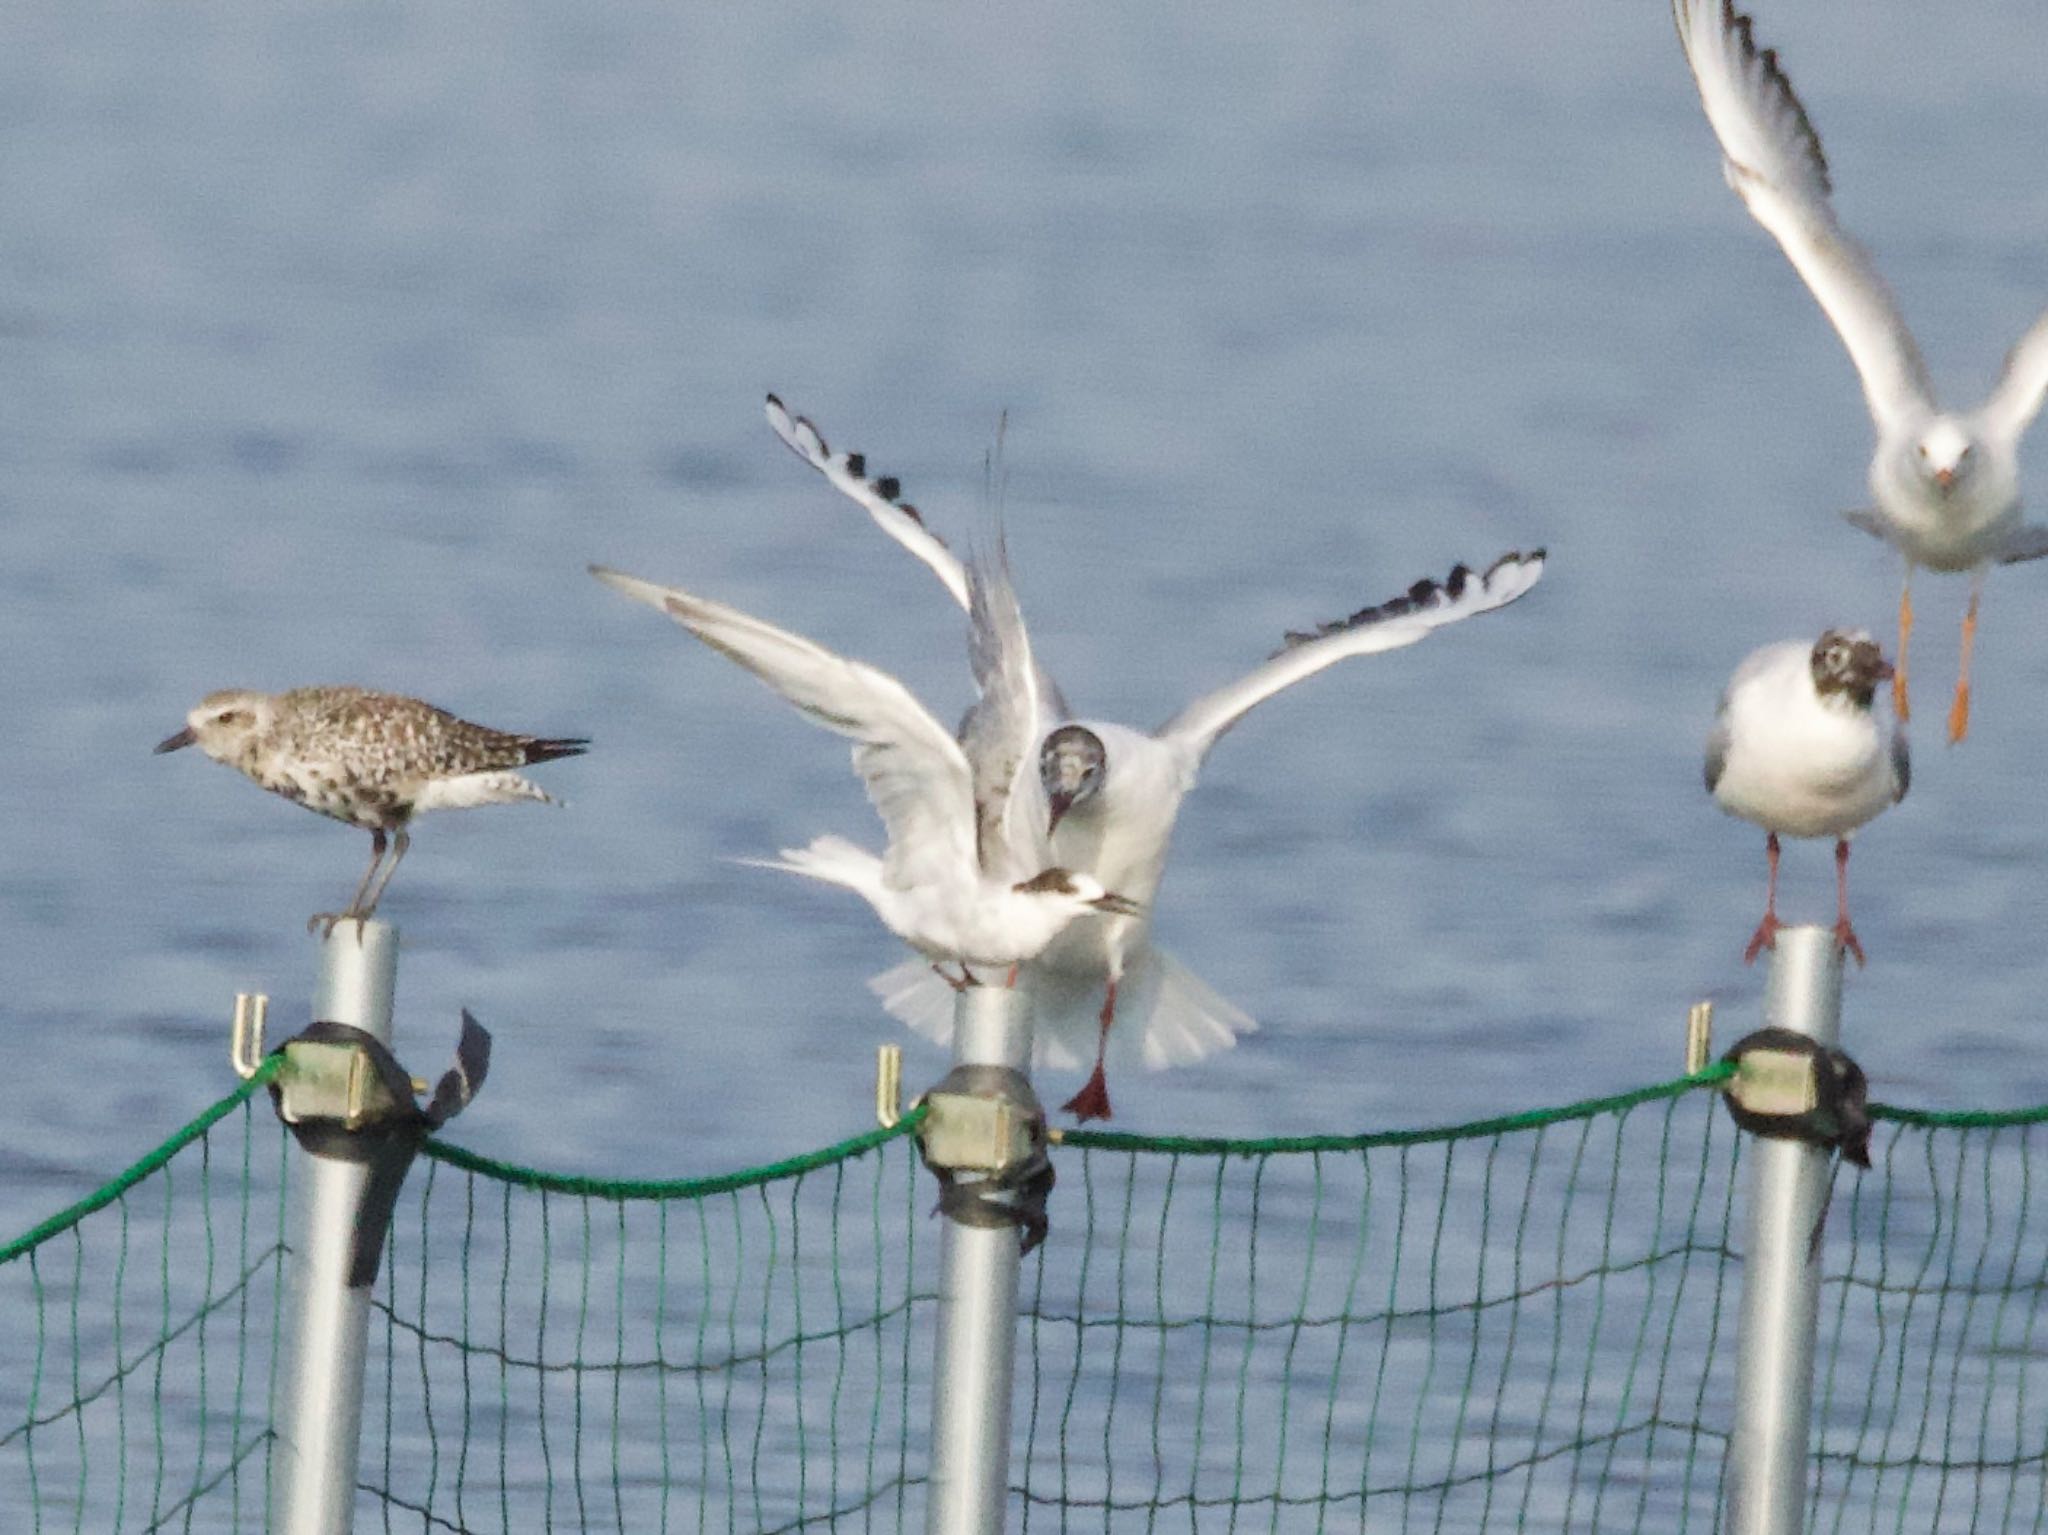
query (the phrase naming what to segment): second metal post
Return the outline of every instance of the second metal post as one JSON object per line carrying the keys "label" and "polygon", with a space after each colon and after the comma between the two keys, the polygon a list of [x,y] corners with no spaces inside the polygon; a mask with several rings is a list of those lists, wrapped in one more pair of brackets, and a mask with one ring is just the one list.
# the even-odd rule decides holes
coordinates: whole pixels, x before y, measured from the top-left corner
{"label": "second metal post", "polygon": [[[1796,1140],[1758,1137],[1743,1147],[1749,1170],[1747,1223],[1736,1375],[1735,1425],[1729,1448],[1728,1535],[1797,1535],[1804,1530],[1804,1503],[1809,1475],[1812,1388],[1819,1291],[1819,1245],[1815,1238],[1828,1196],[1832,1153]],[[1836,1047],[1840,1041],[1842,953],[1831,929],[1800,925],[1779,930],[1766,986],[1764,1022]]]}
{"label": "second metal post", "polygon": [[[949,1218],[944,1223],[933,1400],[933,1451],[925,1520],[928,1535],[1000,1535],[1006,1509],[1020,1245],[1020,1231],[1010,1226],[976,1227]],[[1028,1072],[1032,1049],[1033,1017],[1027,996],[1018,989],[981,986],[961,991],[956,1002],[954,1064],[1009,1067]]]}

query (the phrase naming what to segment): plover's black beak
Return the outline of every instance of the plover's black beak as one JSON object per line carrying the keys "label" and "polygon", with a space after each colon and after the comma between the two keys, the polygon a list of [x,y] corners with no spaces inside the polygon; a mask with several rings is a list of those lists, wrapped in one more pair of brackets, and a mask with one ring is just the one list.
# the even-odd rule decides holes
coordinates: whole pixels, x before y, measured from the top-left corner
{"label": "plover's black beak", "polygon": [[193,745],[196,738],[191,726],[187,727],[158,743],[153,749],[153,754],[163,754]]}
{"label": "plover's black beak", "polygon": [[1140,914],[1143,909],[1140,904],[1114,893],[1107,893],[1086,904],[1099,911],[1116,915],[1133,916]]}
{"label": "plover's black beak", "polygon": [[1070,790],[1058,790],[1049,795],[1050,816],[1047,831],[1048,837],[1053,833],[1073,803],[1074,795]]}
{"label": "plover's black beak", "polygon": [[1870,674],[1874,682],[1880,682],[1892,679],[1895,675],[1895,668],[1893,664],[1880,656],[1873,666]]}

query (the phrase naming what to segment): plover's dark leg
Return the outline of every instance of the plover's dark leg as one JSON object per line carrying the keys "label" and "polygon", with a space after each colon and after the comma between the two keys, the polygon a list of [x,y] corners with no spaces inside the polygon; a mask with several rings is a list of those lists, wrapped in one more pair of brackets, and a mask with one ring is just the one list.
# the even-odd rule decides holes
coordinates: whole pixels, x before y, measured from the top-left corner
{"label": "plover's dark leg", "polygon": [[393,855],[384,868],[366,903],[362,902],[359,895],[357,914],[360,920],[367,921],[373,913],[393,874],[409,848],[410,840],[408,831],[402,826],[395,830]]}
{"label": "plover's dark leg", "polygon": [[1766,910],[1743,955],[1745,964],[1753,964],[1763,948],[1774,947],[1776,933],[1782,925],[1775,912],[1775,894],[1780,854],[1779,838],[1774,831],[1767,835],[1767,856],[1768,870]]}
{"label": "plover's dark leg", "polygon": [[1833,931],[1838,941],[1847,952],[1853,955],[1860,967],[1866,963],[1864,952],[1850,922],[1847,893],[1847,871],[1849,856],[1849,842],[1845,839],[1838,839],[1835,852],[1838,893],[1838,916]]}
{"label": "plover's dark leg", "polygon": [[1969,675],[1976,632],[1984,571],[1981,566],[1972,572],[1971,591],[1962,627],[1959,675],[1948,723],[1948,736],[1951,744],[1959,743],[1967,736],[1971,693]]}
{"label": "plover's dark leg", "polygon": [[952,975],[940,963],[933,963],[931,969],[957,993],[966,991],[974,982],[965,965],[961,965],[961,975],[957,978]]}
{"label": "plover's dark leg", "polygon": [[307,929],[309,933],[319,929],[323,937],[330,937],[335,926],[342,920],[367,917],[362,905],[364,896],[371,884],[385,855],[387,844],[385,831],[374,827],[371,831],[373,846],[373,857],[354,895],[346,908],[339,913],[316,913],[308,920]]}
{"label": "plover's dark leg", "polygon": [[1094,1119],[1108,1120],[1112,1117],[1110,1097],[1107,1092],[1104,1059],[1108,1034],[1114,1019],[1118,983],[1115,978],[1108,982],[1105,1001],[1099,1016],[1098,1050],[1092,1074],[1081,1090],[1063,1105],[1063,1109],[1082,1121]]}
{"label": "plover's dark leg", "polygon": [[1893,703],[1896,716],[1902,722],[1910,720],[1910,713],[1907,671],[1909,641],[1913,623],[1913,612],[1910,593],[1913,566],[1909,559],[1906,567],[1899,612],[1899,634],[1896,661],[1893,678]]}

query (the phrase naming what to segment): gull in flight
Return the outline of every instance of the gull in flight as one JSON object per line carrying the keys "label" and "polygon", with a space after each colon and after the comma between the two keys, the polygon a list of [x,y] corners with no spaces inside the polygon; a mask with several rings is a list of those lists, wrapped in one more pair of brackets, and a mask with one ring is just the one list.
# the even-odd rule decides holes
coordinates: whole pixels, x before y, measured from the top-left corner
{"label": "gull in flight", "polygon": [[[1129,1038],[1150,1067],[1197,1060],[1256,1027],[1252,1020],[1149,942],[1149,907],[1161,879],[1179,808],[1214,743],[1253,706],[1338,661],[1412,645],[1438,628],[1513,602],[1540,580],[1545,555],[1506,554],[1481,574],[1458,565],[1444,582],[1421,580],[1399,596],[1308,632],[1287,635],[1285,648],[1239,680],[1193,701],[1154,732],[1076,716],[1041,672],[1037,686],[1036,780],[1017,791],[1032,800],[1055,858],[1145,905],[1137,914],[1100,916],[1072,924],[1023,973],[1033,995],[1047,1065],[1077,1065],[1092,1052],[1093,1073],[1065,1108],[1082,1120],[1111,1117],[1105,1063],[1111,1040]],[[766,417],[781,440],[934,572],[961,605],[971,607],[973,573],[924,523],[893,477],[871,477],[863,455],[832,451],[814,425],[770,395]],[[946,1018],[945,995],[916,967],[899,967],[871,983],[891,1012],[924,1034],[935,1033]]]}
{"label": "gull in flight", "polygon": [[1028,639],[999,564],[975,569],[971,656],[982,695],[956,741],[897,679],[729,606],[593,565],[591,574],[623,594],[660,610],[712,648],[751,672],[812,721],[853,740],[853,764],[888,832],[888,849],[883,857],[831,835],[763,864],[848,888],[864,897],[889,929],[936,966],[953,961],[964,969],[956,987],[975,983],[974,968],[1013,968],[1036,955],[1077,916],[1099,914],[1134,915],[1138,907],[1088,875],[1045,864],[1046,837],[1016,812],[1013,785],[1029,775],[1030,726],[1037,716]]}
{"label": "gull in flight", "polygon": [[1705,784],[1721,809],[1767,829],[1768,880],[1765,914],[1743,954],[1747,964],[1773,942],[1781,925],[1774,908],[1781,836],[1836,838],[1837,900],[1836,939],[1861,965],[1865,954],[1850,922],[1847,893],[1849,837],[1905,795],[1910,783],[1910,753],[1902,724],[1883,731],[1872,711],[1878,685],[1895,672],[1865,631],[1829,629],[1813,644],[1798,640],[1763,646],[1741,663],[1723,694],[1706,749]]}
{"label": "gull in flight", "polygon": [[1936,402],[1922,357],[1889,291],[1863,249],[1838,223],[1831,205],[1831,179],[1819,138],[1773,51],[1755,46],[1750,18],[1735,11],[1730,0],[1673,0],[1676,25],[1708,119],[1723,149],[1725,178],[1756,220],[1772,235],[1835,327],[1860,377],[1878,439],[1867,477],[1875,509],[1850,512],[1849,521],[1895,546],[1905,559],[1893,701],[1899,718],[1908,718],[1907,649],[1912,626],[1911,581],[1915,567],[1972,574],[1971,590],[1962,630],[1960,671],[1947,727],[1951,743],[1967,734],[1970,699],[1969,672],[1984,574],[1989,566],[2048,556],[2048,528],[2021,523],[2016,445],[2039,411],[2048,382],[2048,312],[2038,318],[2013,349],[1988,399],[1970,411],[1944,411]]}

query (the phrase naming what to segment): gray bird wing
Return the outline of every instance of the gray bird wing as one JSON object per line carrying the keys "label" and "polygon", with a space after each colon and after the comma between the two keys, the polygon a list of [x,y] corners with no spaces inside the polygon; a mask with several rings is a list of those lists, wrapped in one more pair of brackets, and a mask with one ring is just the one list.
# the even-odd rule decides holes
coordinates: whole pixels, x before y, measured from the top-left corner
{"label": "gray bird wing", "polygon": [[1038,745],[1050,723],[1040,677],[1012,581],[1000,528],[990,554],[969,565],[969,656],[979,696],[962,723],[960,741],[972,775],[976,816],[977,852],[982,869],[993,877],[1017,880],[1038,873],[1049,862],[1043,807],[1036,802]]}
{"label": "gray bird wing", "polygon": [[1894,804],[1901,802],[1906,796],[1910,788],[1912,775],[1909,743],[1907,733],[1903,726],[1895,724],[1890,741],[1890,751],[1895,780]]}
{"label": "gray bird wing", "polygon": [[2012,564],[2025,562],[2048,556],[2048,528],[2040,525],[2023,525],[2012,534],[1998,557],[2000,564]]}
{"label": "gray bird wing", "polygon": [[1888,540],[1888,525],[1882,513],[1874,508],[1861,508],[1844,511],[1841,515],[1850,525],[1882,540]]}
{"label": "gray bird wing", "polygon": [[1190,703],[1154,734],[1183,751],[1191,762],[1199,762],[1220,736],[1257,703],[1346,658],[1398,649],[1419,642],[1440,627],[1502,607],[1520,598],[1541,579],[1546,556],[1540,548],[1529,554],[1511,553],[1501,556],[1481,574],[1457,565],[1444,582],[1422,579],[1398,597],[1303,633],[1288,633],[1285,647],[1253,672]]}
{"label": "gray bird wing", "polygon": [[592,574],[621,593],[660,610],[712,648],[748,670],[816,724],[854,740],[853,763],[889,833],[883,878],[897,889],[957,881],[974,859],[971,774],[959,744],[898,680],[868,664],[853,660],[727,605],[593,565]]}
{"label": "gray bird wing", "polygon": [[[820,473],[832,487],[866,511],[875,525],[932,571],[963,610],[971,607],[969,568],[926,523],[916,507],[903,498],[900,480],[894,476],[870,476],[864,453],[832,451],[810,418],[792,414],[775,394],[766,397],[766,418],[780,440],[794,453]],[[1056,723],[1073,718],[1072,713],[1052,679],[1040,668],[1036,685]]]}
{"label": "gray bird wing", "polygon": [[1718,783],[1725,770],[1731,743],[1731,733],[1728,722],[1728,699],[1724,692],[1717,713],[1716,721],[1707,738],[1705,746],[1704,782],[1710,795],[1717,789]]}

